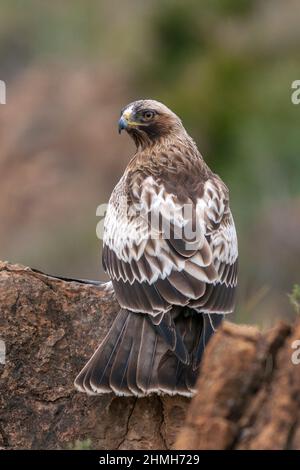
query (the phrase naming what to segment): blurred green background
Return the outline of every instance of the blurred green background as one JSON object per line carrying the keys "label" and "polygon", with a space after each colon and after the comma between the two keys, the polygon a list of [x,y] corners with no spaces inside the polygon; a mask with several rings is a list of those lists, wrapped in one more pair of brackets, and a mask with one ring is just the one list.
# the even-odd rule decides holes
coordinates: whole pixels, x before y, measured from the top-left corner
{"label": "blurred green background", "polygon": [[291,320],[294,314],[287,295],[300,280],[300,107],[291,103],[291,83],[300,78],[300,2],[296,0],[189,0],[109,1],[83,0],[42,2],[37,0],[2,0],[0,19],[0,79],[7,83],[7,104],[0,106],[0,258],[32,266],[49,273],[78,277],[96,278],[103,277],[101,269],[101,243],[96,237],[96,207],[107,200],[133,152],[133,146],[126,135],[117,136],[117,121],[120,109],[130,101],[144,97],[161,100],[180,116],[210,166],[225,180],[231,191],[231,204],[238,230],[240,253],[240,278],[239,301],[234,320],[269,326],[279,317]]}

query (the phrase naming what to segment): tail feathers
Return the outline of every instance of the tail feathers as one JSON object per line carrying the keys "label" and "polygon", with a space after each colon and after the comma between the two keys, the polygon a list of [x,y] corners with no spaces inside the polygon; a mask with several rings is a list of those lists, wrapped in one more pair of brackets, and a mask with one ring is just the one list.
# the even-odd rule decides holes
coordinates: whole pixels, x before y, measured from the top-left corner
{"label": "tail feathers", "polygon": [[214,333],[217,328],[223,320],[223,315],[219,314],[204,314],[200,315],[198,314],[201,319],[202,325],[198,330],[199,334],[198,339],[194,340],[194,345],[193,349],[191,353],[192,361],[192,366],[193,370],[197,370],[200,364],[202,356],[207,345],[209,340]]}
{"label": "tail feathers", "polygon": [[182,334],[179,332],[178,327],[175,323],[176,313],[176,309],[170,312],[166,312],[159,323],[155,323],[152,317],[147,317],[151,322],[155,330],[165,341],[169,347],[172,352],[176,355],[181,362],[188,364],[189,362],[189,354],[183,340]]}
{"label": "tail feathers", "polygon": [[79,390],[91,394],[97,394],[113,392],[119,395],[128,395],[143,396],[153,393],[178,394],[190,396],[194,392],[200,359],[205,345],[213,331],[212,327],[207,315],[197,313],[186,308],[179,312],[174,310],[174,314],[166,315],[158,325],[153,324],[147,315],[134,313],[121,309],[108,333],[92,357],[76,378],[75,385]]}
{"label": "tail feathers", "polygon": [[[164,345],[164,341],[159,338],[145,315],[128,312],[127,310],[122,309],[118,314],[110,330],[92,357],[74,381],[76,388],[89,394],[97,394],[113,392],[119,395],[144,395],[153,391],[157,390],[158,386],[156,370],[157,370],[157,362],[161,355],[166,353],[168,345]],[[158,347],[158,342],[162,343]]]}
{"label": "tail feathers", "polygon": [[190,309],[185,309],[177,318],[175,322],[181,338],[188,352],[190,360],[188,364],[181,362],[180,359],[169,351],[164,355],[158,368],[158,376],[160,387],[167,393],[187,395],[196,391],[195,387],[201,360],[204,350],[207,345],[209,340],[223,319],[223,315],[217,314],[202,314]]}
{"label": "tail feathers", "polygon": [[[133,344],[134,340],[133,336],[130,334],[130,330],[132,327],[131,323],[133,323],[132,319],[128,314],[127,316],[124,329],[122,331],[122,336],[121,341],[118,343],[115,355],[113,351],[112,360],[112,364],[110,374],[108,371],[107,378],[108,383],[113,390],[118,393],[118,392],[126,395],[130,395],[131,391],[128,385],[126,376],[130,362],[130,357]],[[99,367],[97,364],[97,368]]]}
{"label": "tail feathers", "polygon": [[172,394],[190,395],[195,389],[195,385],[198,373],[198,368],[193,367],[194,363],[194,357],[199,346],[203,342],[204,324],[204,319],[202,315],[187,309],[176,318],[176,326],[189,355],[189,363],[184,363],[176,356],[169,351],[162,359],[158,369],[159,381],[164,390],[168,390]]}
{"label": "tail feathers", "polygon": [[110,330],[98,348],[85,366],[75,380],[75,385],[79,390],[87,392],[88,394],[107,393],[112,391],[110,384],[110,375],[116,353],[121,342],[122,336],[129,318],[126,310],[120,310]]}

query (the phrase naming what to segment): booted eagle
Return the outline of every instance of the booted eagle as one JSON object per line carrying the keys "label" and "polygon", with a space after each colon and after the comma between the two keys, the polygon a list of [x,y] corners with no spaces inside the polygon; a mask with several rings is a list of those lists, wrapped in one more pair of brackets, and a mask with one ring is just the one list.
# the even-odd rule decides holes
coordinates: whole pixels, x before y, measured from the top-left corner
{"label": "booted eagle", "polygon": [[237,280],[238,250],[234,221],[230,210],[228,189],[218,175],[214,174],[204,161],[195,143],[186,131],[177,115],[164,105],[154,100],[139,100],[128,105],[122,110],[119,122],[119,131],[126,130],[136,145],[136,151],[111,195],[104,223],[103,265],[111,280],[115,295],[120,306],[120,310],[110,330],[92,357],[75,380],[75,386],[81,391],[91,394],[99,394],[113,392],[118,395],[144,396],[152,393],[190,395],[195,391],[195,383],[203,351],[209,339],[226,314],[233,311]]}

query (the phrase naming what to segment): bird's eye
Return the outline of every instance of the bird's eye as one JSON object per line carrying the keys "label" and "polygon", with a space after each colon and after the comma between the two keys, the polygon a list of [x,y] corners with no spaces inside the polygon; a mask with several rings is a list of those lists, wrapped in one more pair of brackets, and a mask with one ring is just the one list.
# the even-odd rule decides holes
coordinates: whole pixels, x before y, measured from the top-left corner
{"label": "bird's eye", "polygon": [[143,114],[143,118],[146,120],[151,120],[154,116],[155,113],[152,111],[145,111]]}

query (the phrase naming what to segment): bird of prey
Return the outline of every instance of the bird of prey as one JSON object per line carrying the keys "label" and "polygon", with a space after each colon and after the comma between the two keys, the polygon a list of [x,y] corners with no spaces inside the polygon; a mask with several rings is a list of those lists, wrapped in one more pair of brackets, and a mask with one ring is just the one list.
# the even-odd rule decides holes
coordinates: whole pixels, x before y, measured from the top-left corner
{"label": "bird of prey", "polygon": [[120,306],[120,310],[108,333],[94,354],[75,380],[76,388],[89,394],[99,394],[113,392],[118,395],[145,396],[152,393],[191,396],[195,391],[195,384],[203,351],[209,339],[226,314],[233,312],[237,280],[238,250],[235,226],[229,206],[228,189],[218,175],[214,174],[205,162],[192,138],[187,133],[179,117],[163,104],[153,100],[139,100],[128,105],[122,110],[119,122],[119,131],[126,130],[136,145],[136,151],[110,198],[104,222],[103,249],[103,265],[111,280],[115,296]]}

